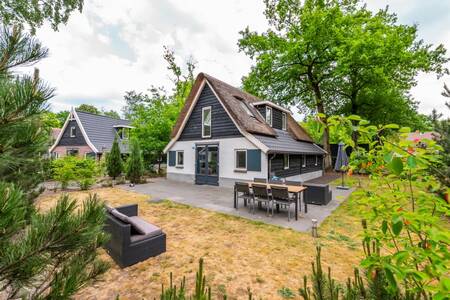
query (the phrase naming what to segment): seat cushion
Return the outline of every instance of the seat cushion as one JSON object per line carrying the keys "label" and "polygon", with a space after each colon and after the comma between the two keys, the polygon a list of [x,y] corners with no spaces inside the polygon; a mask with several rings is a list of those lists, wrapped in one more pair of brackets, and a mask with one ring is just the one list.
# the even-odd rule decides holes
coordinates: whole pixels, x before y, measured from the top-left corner
{"label": "seat cushion", "polygon": [[[154,225],[147,222],[139,217],[135,216],[131,217],[129,217],[129,222],[133,227],[139,234],[144,236],[144,238],[147,238],[159,235],[162,233],[162,230],[158,227]],[[137,236],[139,235],[134,235]]]}

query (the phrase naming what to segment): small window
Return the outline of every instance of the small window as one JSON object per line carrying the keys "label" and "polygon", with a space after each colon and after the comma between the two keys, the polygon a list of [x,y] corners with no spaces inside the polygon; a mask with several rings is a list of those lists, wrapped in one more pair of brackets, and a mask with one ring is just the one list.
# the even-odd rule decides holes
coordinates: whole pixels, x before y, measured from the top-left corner
{"label": "small window", "polygon": [[70,129],[70,137],[76,137],[76,127],[74,126],[73,125]]}
{"label": "small window", "polygon": [[235,153],[235,168],[238,170],[246,170],[247,168],[247,161],[246,163],[247,157],[247,151],[245,150],[236,150]]}
{"label": "small window", "polygon": [[284,169],[289,169],[290,159],[290,158],[289,154],[284,154],[283,157],[283,165]]}
{"label": "small window", "polygon": [[249,116],[254,117],[253,113],[251,112],[249,108],[244,102],[240,101],[240,104],[241,106]]}
{"label": "small window", "polygon": [[303,155],[302,158],[302,167],[306,167],[306,155]]}
{"label": "small window", "polygon": [[319,165],[318,164],[318,160],[319,156],[317,155],[316,154],[315,161],[315,166]]}
{"label": "small window", "polygon": [[287,116],[285,112],[282,112],[282,130],[287,130]]}
{"label": "small window", "polygon": [[271,127],[272,125],[272,108],[267,106],[266,107],[266,121]]}
{"label": "small window", "polygon": [[179,167],[183,167],[184,165],[184,151],[176,151],[176,166]]}
{"label": "small window", "polygon": [[77,149],[68,149],[66,153],[67,155],[72,156],[78,156],[79,152],[79,150]]}
{"label": "small window", "polygon": [[128,140],[129,134],[129,128],[118,128],[118,135],[121,140]]}
{"label": "small window", "polygon": [[211,137],[211,108],[209,105],[208,107],[204,107],[202,110],[202,138]]}
{"label": "small window", "polygon": [[58,159],[59,157],[59,153],[57,152],[52,152],[51,154],[51,158],[54,159]]}

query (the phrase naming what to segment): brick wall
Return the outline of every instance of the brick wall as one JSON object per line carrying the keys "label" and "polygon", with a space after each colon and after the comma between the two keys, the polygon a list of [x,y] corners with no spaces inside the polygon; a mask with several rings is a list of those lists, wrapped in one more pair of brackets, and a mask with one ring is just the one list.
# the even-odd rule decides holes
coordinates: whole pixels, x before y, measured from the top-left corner
{"label": "brick wall", "polygon": [[91,148],[90,147],[86,145],[87,146],[58,146],[54,148],[52,152],[54,153],[58,153],[58,157],[61,157],[66,156],[68,150],[73,149],[77,149],[79,154],[79,157],[83,157],[84,158],[86,153],[90,153],[93,152]]}

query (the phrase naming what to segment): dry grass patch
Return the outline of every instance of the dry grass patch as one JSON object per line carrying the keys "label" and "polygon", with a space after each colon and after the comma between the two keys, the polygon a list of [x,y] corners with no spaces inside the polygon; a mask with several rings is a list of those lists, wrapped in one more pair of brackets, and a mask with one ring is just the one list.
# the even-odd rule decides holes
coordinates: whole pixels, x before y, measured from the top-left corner
{"label": "dry grass patch", "polygon": [[[329,230],[335,229],[338,219],[325,223],[319,230],[323,238],[315,240],[308,234],[218,213],[165,201],[158,203],[147,203],[148,196],[114,188],[106,188],[90,191],[97,193],[101,198],[115,206],[135,203],[139,203],[139,215],[146,220],[163,228],[167,235],[167,252],[159,256],[122,270],[113,263],[111,269],[97,282],[81,290],[75,298],[82,299],[110,299],[118,295],[123,299],[149,299],[158,298],[161,288],[161,283],[168,284],[169,273],[173,272],[176,284],[185,274],[189,288],[194,282],[199,257],[204,257],[208,284],[213,287],[214,292],[219,296],[225,289],[229,299],[245,299],[248,286],[259,299],[279,299],[278,290],[283,287],[287,287],[296,292],[302,284],[303,276],[311,273],[311,262],[314,258],[316,241],[323,244],[322,254],[324,266],[331,266],[334,277],[343,282],[353,273],[353,268],[358,264],[361,254],[359,247],[350,247],[340,240],[328,238]],[[60,194],[48,194],[41,197],[37,204],[42,209],[46,209],[54,204]],[[79,200],[84,199],[89,192],[72,192],[71,196]],[[105,252],[101,250],[103,258],[112,261]],[[342,220],[341,226],[345,227],[347,220]],[[346,210],[337,213],[343,216]]]}

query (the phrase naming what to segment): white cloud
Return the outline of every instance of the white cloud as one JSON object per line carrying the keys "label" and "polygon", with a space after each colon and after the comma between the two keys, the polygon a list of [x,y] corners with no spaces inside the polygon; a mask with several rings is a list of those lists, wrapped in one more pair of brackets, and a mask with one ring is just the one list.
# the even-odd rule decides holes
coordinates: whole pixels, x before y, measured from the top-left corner
{"label": "white cloud", "polygon": [[[237,41],[239,37],[239,31],[248,26],[253,30],[264,31],[267,25],[263,13],[263,2],[256,0],[209,1],[205,0],[190,1],[176,0],[136,0],[132,1],[114,0],[92,0],[85,2],[83,13],[72,15],[67,26],[62,26],[58,32],[54,32],[47,26],[38,30],[38,37],[50,50],[50,57],[40,63],[41,76],[57,89],[57,95],[51,102],[54,110],[67,109],[80,103],[88,102],[109,109],[119,110],[124,103],[123,98],[125,91],[132,90],[144,91],[152,85],[168,85],[166,65],[162,57],[163,44],[175,50],[179,64],[183,62],[191,55],[198,61],[198,71],[206,72],[236,86],[240,85],[240,78],[249,71],[251,61],[243,54],[238,52]],[[444,43],[450,50],[450,20],[434,20],[433,13],[442,16],[446,4],[436,4],[434,10],[423,13],[424,8],[429,10],[434,7],[422,1],[398,0],[394,1],[380,0],[369,0],[369,7],[373,9],[383,8],[389,2],[391,8],[398,13],[400,21],[412,24],[416,21],[420,24],[420,34],[427,42]],[[443,99],[440,94],[444,80],[450,84],[449,76],[438,81],[434,76],[424,74],[418,77],[418,85],[412,89],[413,96],[421,101],[420,110],[428,114],[433,107],[443,108]]]}

